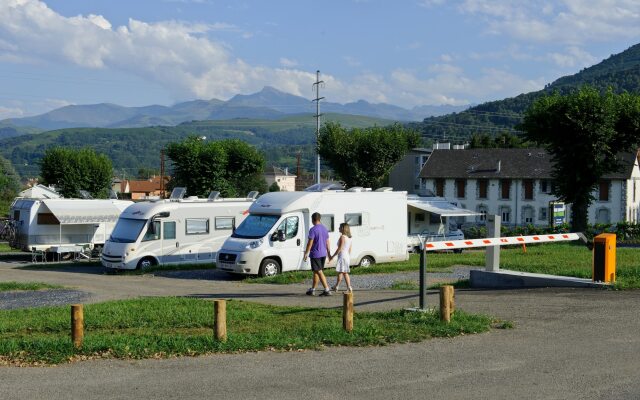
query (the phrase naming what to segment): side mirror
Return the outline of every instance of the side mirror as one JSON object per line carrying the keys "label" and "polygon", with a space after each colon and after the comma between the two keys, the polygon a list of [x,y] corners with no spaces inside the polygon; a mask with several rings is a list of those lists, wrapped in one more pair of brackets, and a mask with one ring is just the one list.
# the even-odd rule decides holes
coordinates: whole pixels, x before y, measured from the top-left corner
{"label": "side mirror", "polygon": [[149,226],[147,231],[149,234],[154,235],[156,234],[155,223],[152,219],[149,223]]}
{"label": "side mirror", "polygon": [[280,241],[282,242],[286,240],[286,238],[285,234],[283,230],[278,230],[272,234],[271,237],[271,241]]}

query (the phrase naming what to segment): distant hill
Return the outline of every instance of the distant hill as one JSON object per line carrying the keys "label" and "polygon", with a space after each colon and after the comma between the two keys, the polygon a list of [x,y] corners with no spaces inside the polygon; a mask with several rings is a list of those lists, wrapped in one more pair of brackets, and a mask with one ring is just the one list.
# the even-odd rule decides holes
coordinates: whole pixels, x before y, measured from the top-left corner
{"label": "distant hill", "polygon": [[6,138],[18,136],[28,134],[33,134],[41,132],[42,130],[37,128],[16,126],[12,124],[6,122],[0,121],[0,140]]}
{"label": "distant hill", "polygon": [[625,91],[632,93],[640,93],[640,43],[621,53],[614,55],[599,63],[570,76],[566,76],[558,79],[541,90],[498,101],[494,101],[471,107],[466,110],[447,115],[427,118],[421,123],[411,123],[410,126],[423,133],[424,136],[432,139],[465,140],[475,133],[487,133],[495,135],[505,131],[513,132],[515,126],[521,121],[524,111],[540,96],[554,92],[566,93],[588,84],[604,90],[610,87],[617,93]]}
{"label": "distant hill", "polygon": [[[266,87],[259,92],[249,95],[237,95],[226,101],[216,99],[206,100],[196,100],[177,104],[170,107],[158,105],[139,107],[126,107],[108,103],[89,105],[69,105],[38,116],[8,119],[0,122],[17,127],[35,127],[41,130],[49,130],[77,127],[125,128],[163,125],[174,126],[184,122],[199,120],[226,120],[238,118],[263,119],[279,119],[289,115],[315,113],[315,106],[309,99],[286,93],[270,87]],[[321,102],[321,112],[349,114],[400,121],[419,121],[428,116],[445,114],[449,112],[462,110],[467,107],[437,106],[421,106],[410,110],[396,106],[382,103],[374,104],[361,100],[357,102],[344,104],[325,102]]]}
{"label": "distant hill", "polygon": [[[77,148],[88,146],[109,156],[118,172],[125,171],[129,174],[135,174],[139,168],[150,168],[159,169],[160,150],[169,142],[179,141],[190,135],[204,136],[208,140],[237,138],[255,146],[264,152],[269,162],[288,167],[293,170],[296,166],[296,156],[300,151],[305,168],[313,168],[315,135],[315,121],[308,114],[283,117],[278,119],[246,119],[216,120],[185,122],[175,126],[157,126],[138,128],[67,128],[40,133],[26,134],[10,138],[0,139],[0,155],[10,160],[19,174],[25,178],[39,175],[38,163],[46,149],[56,146],[63,146]],[[327,113],[323,117],[323,121],[336,121],[349,128],[388,125],[394,121],[359,116]]]}

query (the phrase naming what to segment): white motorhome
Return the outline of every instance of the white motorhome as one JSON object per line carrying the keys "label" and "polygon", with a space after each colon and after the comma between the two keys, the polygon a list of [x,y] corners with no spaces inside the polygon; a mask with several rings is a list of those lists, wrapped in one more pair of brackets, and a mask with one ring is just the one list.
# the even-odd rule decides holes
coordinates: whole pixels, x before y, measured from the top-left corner
{"label": "white motorhome", "polygon": [[10,217],[15,221],[16,233],[15,240],[12,245],[25,251],[46,251],[60,254],[64,252],[78,252],[84,247],[101,247],[109,236],[122,211],[134,203],[130,201],[116,200],[54,198],[50,199],[16,198],[11,206]]}
{"label": "white motorhome", "polygon": [[257,192],[251,192],[247,198],[219,198],[218,192],[212,192],[208,199],[194,197],[182,198],[184,190],[181,194],[173,194],[171,199],[137,203],[127,209],[120,217],[117,224],[103,250],[101,258],[102,265],[107,268],[118,269],[128,269],[145,268],[155,265],[205,263],[214,263],[217,251],[235,227],[243,221],[249,208],[257,196]]}
{"label": "white motorhome", "polygon": [[311,223],[311,214],[318,211],[322,216],[322,222],[329,231],[331,250],[335,250],[339,234],[338,230],[340,223],[347,222],[350,226],[353,237],[351,261],[355,265],[367,266],[376,262],[407,261],[407,192],[394,192],[387,188],[374,192],[359,188],[352,188],[346,191],[331,191],[277,192],[264,194],[249,209],[249,215],[225,242],[217,255],[217,265],[219,269],[233,273],[272,276],[284,271],[310,269],[310,264],[302,260]]}

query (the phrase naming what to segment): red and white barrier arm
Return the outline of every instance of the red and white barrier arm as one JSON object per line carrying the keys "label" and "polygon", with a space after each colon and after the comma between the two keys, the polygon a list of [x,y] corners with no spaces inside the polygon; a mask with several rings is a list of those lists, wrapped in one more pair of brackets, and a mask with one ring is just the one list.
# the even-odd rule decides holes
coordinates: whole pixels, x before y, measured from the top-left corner
{"label": "red and white barrier arm", "polygon": [[525,236],[507,237],[463,240],[447,241],[429,242],[425,243],[425,250],[429,251],[453,249],[460,249],[492,246],[519,245],[531,243],[541,243],[580,240],[580,235],[576,233],[565,233],[563,234],[552,234]]}

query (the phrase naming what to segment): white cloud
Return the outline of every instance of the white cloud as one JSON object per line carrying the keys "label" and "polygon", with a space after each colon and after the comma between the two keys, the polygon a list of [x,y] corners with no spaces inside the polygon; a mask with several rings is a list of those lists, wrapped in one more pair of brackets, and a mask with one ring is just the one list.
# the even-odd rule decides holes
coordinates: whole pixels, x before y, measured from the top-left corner
{"label": "white cloud", "polygon": [[279,61],[282,66],[285,67],[289,68],[297,66],[299,64],[298,61],[292,59],[284,58],[286,57],[281,57]]}
{"label": "white cloud", "polygon": [[20,108],[14,107],[9,107],[0,105],[0,120],[8,118],[19,118],[25,116],[25,112]]}
{"label": "white cloud", "polygon": [[577,69],[593,65],[597,60],[597,58],[580,48],[575,46],[568,46],[563,53],[550,53],[549,58],[560,67]]}
{"label": "white cloud", "polygon": [[518,0],[465,0],[459,7],[460,12],[482,16],[487,24],[487,32],[498,35],[508,34],[525,41],[546,42],[554,42],[572,45],[592,41],[608,40],[618,38],[633,38],[640,35],[640,1],[634,0],[562,0],[555,2],[534,2]]}

